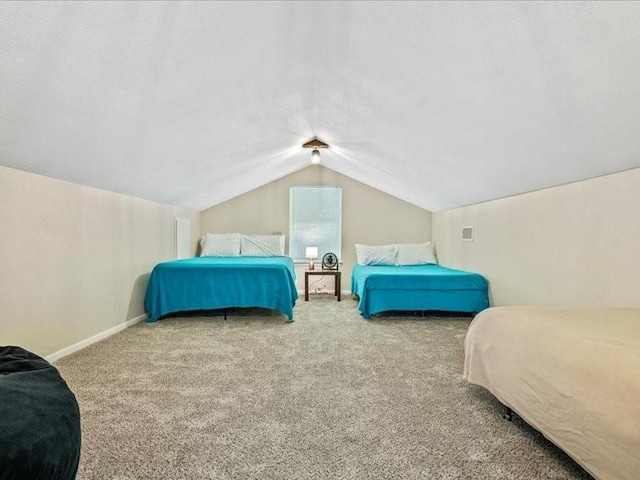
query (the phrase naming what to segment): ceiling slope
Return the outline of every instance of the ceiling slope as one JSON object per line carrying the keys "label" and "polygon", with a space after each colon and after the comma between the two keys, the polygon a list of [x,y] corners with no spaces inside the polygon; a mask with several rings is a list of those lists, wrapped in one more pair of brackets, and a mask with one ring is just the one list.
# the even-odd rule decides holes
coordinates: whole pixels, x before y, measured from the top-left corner
{"label": "ceiling slope", "polygon": [[1,2],[0,7],[0,164],[130,195],[202,210],[307,166],[311,156],[300,145],[316,135],[332,146],[322,153],[324,166],[434,212],[640,166],[640,4],[636,2],[225,2]]}

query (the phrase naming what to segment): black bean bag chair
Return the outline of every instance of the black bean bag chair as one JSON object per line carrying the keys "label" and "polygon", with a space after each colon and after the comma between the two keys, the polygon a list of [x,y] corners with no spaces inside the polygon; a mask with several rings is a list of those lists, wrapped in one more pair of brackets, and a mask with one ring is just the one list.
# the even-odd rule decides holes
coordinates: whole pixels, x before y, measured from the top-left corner
{"label": "black bean bag chair", "polygon": [[74,480],[79,465],[81,440],[80,415],[76,398],[60,375],[58,370],[41,357],[15,346],[0,347],[0,480]]}

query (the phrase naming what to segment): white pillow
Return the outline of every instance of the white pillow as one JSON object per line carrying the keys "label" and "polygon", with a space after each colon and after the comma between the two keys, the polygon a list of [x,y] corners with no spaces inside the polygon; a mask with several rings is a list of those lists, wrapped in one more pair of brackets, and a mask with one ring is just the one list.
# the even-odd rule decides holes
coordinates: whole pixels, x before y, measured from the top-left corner
{"label": "white pillow", "polygon": [[206,233],[201,243],[201,252],[200,256],[236,256],[240,255],[241,234],[237,233],[226,233],[222,234]]}
{"label": "white pillow", "polygon": [[413,244],[397,244],[398,250],[397,265],[412,265],[433,264],[437,264],[434,251],[434,246],[430,241],[425,243]]}
{"label": "white pillow", "polygon": [[364,265],[396,265],[397,257],[397,245],[369,246],[367,245],[355,244],[357,259],[357,263]]}
{"label": "white pillow", "polygon": [[285,235],[242,235],[240,251],[242,256],[283,256],[285,247]]}

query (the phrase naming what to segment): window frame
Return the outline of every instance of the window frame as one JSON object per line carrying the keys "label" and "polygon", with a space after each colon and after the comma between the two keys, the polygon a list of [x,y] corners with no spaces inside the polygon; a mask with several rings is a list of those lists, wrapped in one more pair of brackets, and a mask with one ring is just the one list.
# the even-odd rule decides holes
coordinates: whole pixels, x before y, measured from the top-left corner
{"label": "window frame", "polygon": [[[333,252],[341,262],[342,236],[342,187],[333,185],[299,185],[290,187],[289,192],[289,255],[297,262],[308,261],[303,254],[306,246],[318,246],[318,259],[322,258],[325,253]],[[312,224],[318,229],[314,232],[304,232],[304,227],[300,228],[297,212],[304,207],[303,201],[297,193],[311,195],[313,190],[317,190],[317,199],[309,203],[314,205],[309,214],[310,218],[320,210],[322,210],[322,204],[328,204],[328,208],[337,208],[337,216],[333,220],[332,227],[318,228],[319,224],[317,220],[308,220],[303,223]],[[337,198],[331,199],[323,198],[322,193],[326,195],[329,190],[337,193]],[[335,238],[326,240],[327,235],[333,234]],[[314,235],[323,239],[313,239]],[[299,238],[302,236],[308,238],[307,240]]]}

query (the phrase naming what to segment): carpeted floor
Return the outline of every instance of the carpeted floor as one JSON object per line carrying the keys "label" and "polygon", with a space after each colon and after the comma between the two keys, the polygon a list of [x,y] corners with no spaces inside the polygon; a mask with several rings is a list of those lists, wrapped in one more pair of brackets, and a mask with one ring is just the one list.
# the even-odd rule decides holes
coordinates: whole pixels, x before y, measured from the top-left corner
{"label": "carpeted floor", "polygon": [[463,340],[471,318],[402,316],[388,315],[365,321],[358,314],[355,301],[349,298],[337,303],[334,296],[315,296],[308,302],[299,300],[294,312],[296,322],[287,324],[283,315],[263,310],[236,311],[225,321],[220,314],[164,319],[155,324],[140,324],[55,363],[79,400],[83,424],[83,448],[78,480],[348,479],[591,479],[567,456],[516,417],[512,424],[501,419],[502,407],[489,393],[462,380]]}

